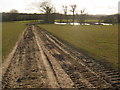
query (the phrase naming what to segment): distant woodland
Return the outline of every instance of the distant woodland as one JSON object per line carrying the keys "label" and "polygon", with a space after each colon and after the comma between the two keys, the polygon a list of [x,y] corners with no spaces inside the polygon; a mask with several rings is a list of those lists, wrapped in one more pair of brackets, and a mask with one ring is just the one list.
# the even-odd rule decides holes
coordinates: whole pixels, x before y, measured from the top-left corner
{"label": "distant woodland", "polygon": [[[42,20],[41,23],[45,23],[44,20],[45,22],[46,16],[45,14],[39,14],[33,13],[35,14],[20,13],[1,13],[2,15],[2,20],[3,22],[10,21],[18,21],[33,20]],[[119,22],[120,24],[120,15],[116,14],[114,15],[86,15],[85,18],[87,20],[97,20],[108,23],[115,23]],[[49,21],[46,23],[54,23],[56,19],[57,20],[59,20],[57,21],[62,23],[63,22],[67,22],[64,20],[72,20],[73,15],[72,17],[72,15],[67,15],[67,16],[63,14],[55,13],[53,13],[49,15]],[[80,16],[76,15],[73,17],[75,17],[75,21],[77,21]]]}

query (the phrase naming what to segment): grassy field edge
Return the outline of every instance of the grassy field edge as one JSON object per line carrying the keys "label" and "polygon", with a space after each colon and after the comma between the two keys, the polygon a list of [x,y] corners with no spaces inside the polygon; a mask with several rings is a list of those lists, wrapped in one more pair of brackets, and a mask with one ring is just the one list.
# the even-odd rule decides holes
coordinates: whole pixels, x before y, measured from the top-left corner
{"label": "grassy field edge", "polygon": [[[117,25],[113,26],[95,26],[97,25],[89,26],[77,26],[61,25],[49,25],[45,24],[47,25],[38,25],[41,27],[45,29],[52,34],[63,41],[67,42],[68,45],[73,47],[77,50],[81,52],[90,57],[93,57],[97,61],[105,65],[106,66],[110,67],[113,66],[114,68],[118,68],[118,64],[113,62],[117,62],[119,61],[115,61],[113,60],[117,60],[117,56],[116,58],[118,52],[117,51],[117,37],[119,36],[113,36],[118,34],[117,31]],[[78,44],[77,46],[75,42],[80,42],[78,41],[82,39],[76,39],[78,40],[71,39],[71,37],[74,38],[79,37],[79,32],[81,32],[81,33],[85,32],[84,34],[87,34],[88,36],[87,37],[86,35],[87,39],[85,38],[85,40],[90,40],[89,39],[89,34],[95,36],[96,33],[99,35],[99,34],[104,36],[105,38],[104,40],[100,40],[104,38],[99,37],[99,39],[97,36],[97,40],[96,37],[92,38],[95,39],[95,40],[92,41],[102,42],[102,44],[100,43],[101,44],[97,43],[99,44],[93,43],[90,43],[92,47],[93,44],[93,47],[89,48],[92,50],[91,48],[94,48],[94,44],[96,44],[96,45],[98,49],[98,51],[100,47],[100,50],[104,50],[102,52],[103,54],[105,50],[106,59],[109,55],[110,56],[109,59],[110,57],[112,61],[110,62],[103,57],[99,55],[99,56],[95,53],[91,53],[91,51],[90,50],[86,50],[86,49],[79,46],[81,44],[79,43]],[[83,31],[83,32],[80,31],[77,30],[77,33],[72,30],[79,29],[80,28],[84,29]],[[88,45],[86,44],[87,41],[82,43],[86,43],[83,45]],[[105,46],[103,48],[99,46],[103,46],[101,45]],[[96,29],[99,30],[101,31],[96,31]],[[71,35],[71,33],[74,34],[76,35]],[[86,28],[86,27],[90,27],[91,28]],[[104,28],[103,29],[103,30],[100,29]],[[81,35],[80,37],[82,38]],[[74,41],[69,41],[72,40]],[[86,31],[84,31],[85,29]],[[95,33],[93,33],[94,31]],[[64,28],[65,27],[67,28]],[[90,29],[92,30],[89,30]],[[100,34],[101,33],[103,34]],[[110,51],[112,52],[109,52]]]}

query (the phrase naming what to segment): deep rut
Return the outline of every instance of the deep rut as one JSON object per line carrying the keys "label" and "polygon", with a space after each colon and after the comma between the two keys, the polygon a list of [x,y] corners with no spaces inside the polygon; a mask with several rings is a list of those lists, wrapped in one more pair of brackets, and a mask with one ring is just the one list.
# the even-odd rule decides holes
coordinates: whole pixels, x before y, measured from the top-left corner
{"label": "deep rut", "polygon": [[64,43],[51,34],[45,30],[37,26],[33,25],[28,25],[22,37],[19,42],[17,47],[12,57],[9,61],[11,61],[7,69],[6,67],[6,71],[3,75],[3,80],[2,85],[3,83],[3,89],[8,88],[110,88],[114,89],[120,87],[120,77],[118,71],[106,69],[103,65],[101,65],[93,60],[93,59],[88,58],[79,52],[68,46]]}

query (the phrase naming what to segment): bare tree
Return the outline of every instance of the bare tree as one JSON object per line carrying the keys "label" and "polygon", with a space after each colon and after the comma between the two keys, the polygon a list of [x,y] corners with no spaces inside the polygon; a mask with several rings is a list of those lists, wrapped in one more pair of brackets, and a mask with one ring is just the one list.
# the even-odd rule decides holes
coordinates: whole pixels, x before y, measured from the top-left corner
{"label": "bare tree", "polygon": [[73,14],[73,24],[74,26],[74,22],[75,12],[77,6],[75,5],[71,5],[71,10],[70,10]]}
{"label": "bare tree", "polygon": [[51,6],[50,5],[48,2],[44,2],[42,3],[41,3],[40,7],[42,12],[46,13],[45,14],[45,18],[43,19],[45,19],[45,23],[50,23],[52,18],[51,17],[52,11],[53,13],[54,8]]}
{"label": "bare tree", "polygon": [[68,19],[67,15],[68,7],[66,6],[62,6],[63,8],[64,14],[67,20],[67,24],[68,23]]}
{"label": "bare tree", "polygon": [[14,21],[18,20],[18,10],[14,9],[12,9],[11,11],[10,9],[10,13],[9,17],[10,21]]}
{"label": "bare tree", "polygon": [[18,13],[18,10],[14,9],[10,10],[10,13]]}
{"label": "bare tree", "polygon": [[85,15],[86,17],[85,9],[81,9],[83,10],[80,10],[80,16],[79,23],[81,24],[85,23]]}

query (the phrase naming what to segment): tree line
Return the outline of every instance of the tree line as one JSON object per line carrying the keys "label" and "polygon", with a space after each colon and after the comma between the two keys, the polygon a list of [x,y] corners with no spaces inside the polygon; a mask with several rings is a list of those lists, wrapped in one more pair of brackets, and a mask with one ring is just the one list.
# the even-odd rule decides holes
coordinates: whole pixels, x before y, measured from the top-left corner
{"label": "tree line", "polygon": [[[72,15],[67,15],[56,13],[52,13],[51,15],[52,19],[49,18],[49,19],[44,18],[47,16],[44,14],[35,14],[37,13],[33,14],[21,13],[11,13],[13,14],[9,13],[1,13],[2,15],[2,20],[3,22],[10,21],[19,21],[34,20],[41,20],[41,23],[54,23],[56,19],[58,21],[56,22],[63,23],[67,23],[74,22],[72,21],[73,17]],[[120,24],[120,15],[116,14],[114,15],[108,15],[104,16],[103,14],[103,16],[99,15],[86,15],[85,19],[82,18],[84,17],[81,17],[83,16],[79,17],[77,15],[74,16],[74,20],[81,23],[84,22],[89,23],[86,21],[85,20],[99,20],[100,22],[111,23],[115,23],[119,22]],[[83,20],[82,22],[81,19],[83,19]],[[91,23],[93,22],[88,22],[90,23]],[[79,19],[77,18],[81,18]]]}
{"label": "tree line", "polygon": [[[64,13],[63,14],[59,13],[57,13],[55,8],[47,2],[43,2],[42,4],[41,2],[39,9],[40,7],[40,10],[44,13],[42,14],[35,14],[37,13],[31,14],[23,13],[19,13],[17,10],[13,9],[8,13],[2,13],[2,21],[16,21],[31,20],[42,20],[41,23],[54,23],[56,19],[57,20],[59,20],[57,21],[61,23],[64,22],[68,23],[72,22],[74,25],[74,22],[80,22],[78,23],[83,24],[85,23],[87,19],[93,20],[95,19],[100,21],[98,22],[114,23],[120,22],[119,18],[120,16],[119,14],[111,15],[91,15],[87,14],[85,9],[81,9],[78,14],[77,10],[76,12],[77,5],[70,5],[68,10],[68,6],[65,5],[63,6],[62,7]],[[69,11],[72,12],[72,15],[68,14]]]}

